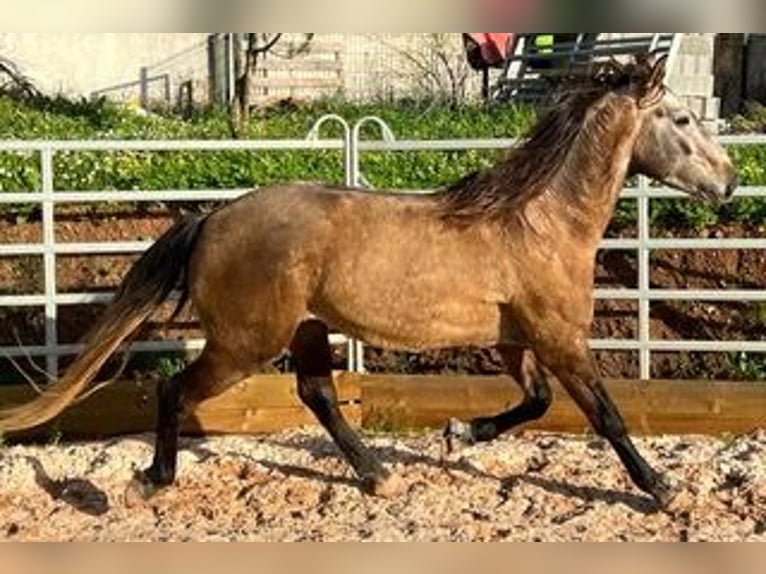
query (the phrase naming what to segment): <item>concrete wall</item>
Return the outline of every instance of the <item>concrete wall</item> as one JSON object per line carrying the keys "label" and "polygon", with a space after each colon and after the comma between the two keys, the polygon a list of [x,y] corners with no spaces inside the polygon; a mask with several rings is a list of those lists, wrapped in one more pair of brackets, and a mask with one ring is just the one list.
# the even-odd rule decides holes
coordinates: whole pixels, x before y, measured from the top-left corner
{"label": "concrete wall", "polygon": [[[0,55],[12,60],[43,90],[50,93],[89,95],[93,92],[113,88],[108,94],[124,99],[138,99],[138,87],[116,89],[121,83],[137,82],[142,65],[149,67],[150,76],[167,77],[170,84],[171,98],[175,100],[180,82],[193,80],[195,101],[205,103],[208,97],[207,33],[109,33],[70,34],[2,33],[0,37]],[[429,34],[378,34],[316,34],[316,44],[332,42],[343,44],[344,92],[347,98],[360,99],[424,94],[437,87],[450,89],[456,86],[475,96],[479,95],[479,75],[467,68],[459,33]],[[710,121],[718,116],[718,100],[713,97],[713,34],[683,34],[669,82],[676,91],[686,96],[701,116]],[[150,97],[164,98],[164,81],[152,82]],[[445,58],[436,57],[435,47]]]}
{"label": "concrete wall", "polygon": [[[208,97],[209,68],[206,33],[102,33],[74,34],[0,33],[0,55],[14,62],[43,92],[87,96],[97,91],[122,99],[138,99],[138,85],[119,90],[120,85],[128,83],[137,84],[141,67],[148,67],[150,76],[169,76],[172,95],[175,99],[180,82],[192,80],[195,86],[195,101],[205,103]],[[444,74],[444,67],[427,53],[423,55],[423,47],[433,47],[434,34],[317,34],[316,43],[343,43],[342,58],[344,65],[344,91],[348,98],[366,98],[409,94],[431,88],[435,81],[421,66],[430,66]],[[444,48],[450,59],[450,67],[464,78],[470,88],[476,87],[477,78],[467,70],[459,34],[445,34]],[[151,84],[152,97],[163,98],[163,80],[157,80]]]}
{"label": "concrete wall", "polygon": [[670,88],[679,94],[684,96],[691,109],[710,127],[715,129],[720,115],[720,99],[714,95],[714,86],[715,82],[714,69],[715,33],[685,33],[680,36],[680,41],[673,59],[667,82]]}
{"label": "concrete wall", "polygon": [[[0,55],[12,61],[44,92],[87,96],[95,91],[137,81],[142,66],[150,66],[152,74],[169,73],[174,81],[193,76],[199,80],[206,79],[207,71],[206,42],[207,33],[198,33],[0,33]],[[125,90],[114,90],[116,95],[130,98],[137,97],[138,91],[136,87]],[[169,56],[176,56],[172,62],[164,62]]]}

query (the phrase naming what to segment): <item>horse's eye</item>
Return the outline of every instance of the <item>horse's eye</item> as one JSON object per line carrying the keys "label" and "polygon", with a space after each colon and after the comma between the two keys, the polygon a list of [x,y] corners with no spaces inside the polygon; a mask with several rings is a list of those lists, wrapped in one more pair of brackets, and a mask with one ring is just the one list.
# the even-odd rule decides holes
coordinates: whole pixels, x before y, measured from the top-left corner
{"label": "horse's eye", "polygon": [[680,127],[688,126],[691,122],[691,120],[690,116],[686,115],[682,115],[677,117],[673,120],[675,124],[676,125]]}

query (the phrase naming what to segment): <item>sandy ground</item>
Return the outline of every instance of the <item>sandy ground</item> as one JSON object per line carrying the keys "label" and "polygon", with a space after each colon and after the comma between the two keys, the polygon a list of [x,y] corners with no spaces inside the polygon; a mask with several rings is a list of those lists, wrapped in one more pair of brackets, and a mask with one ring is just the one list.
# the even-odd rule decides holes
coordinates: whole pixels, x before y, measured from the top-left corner
{"label": "sandy ground", "polygon": [[649,499],[632,486],[612,450],[598,439],[527,432],[444,456],[438,432],[405,437],[373,436],[366,438],[385,462],[401,476],[406,486],[401,495],[383,500],[362,494],[333,444],[317,429],[304,429],[261,437],[224,437],[183,440],[177,485],[144,502],[126,488],[135,469],[145,466],[151,458],[151,435],[128,437],[106,442],[44,446],[8,446],[0,448],[0,540],[112,541],[117,540],[206,540],[319,541],[348,540],[554,541],[595,540],[729,540],[766,541],[766,431],[726,441],[703,437],[664,437],[637,440],[638,447],[652,464],[667,471],[672,480],[684,482],[690,501],[689,511],[673,516],[657,510]]}

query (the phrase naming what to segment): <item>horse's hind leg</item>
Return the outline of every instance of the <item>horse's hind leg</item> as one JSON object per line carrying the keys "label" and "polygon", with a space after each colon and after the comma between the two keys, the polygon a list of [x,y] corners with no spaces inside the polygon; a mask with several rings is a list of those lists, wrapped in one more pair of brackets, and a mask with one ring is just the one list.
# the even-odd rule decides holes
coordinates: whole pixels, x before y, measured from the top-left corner
{"label": "horse's hind leg", "polygon": [[541,418],[551,405],[552,397],[546,374],[531,351],[520,347],[499,347],[498,350],[510,375],[522,388],[524,396],[520,404],[510,410],[491,417],[478,417],[466,423],[452,418],[445,430],[444,434],[450,447],[454,439],[467,444],[490,441],[502,434],[523,423]]}
{"label": "horse's hind leg", "polygon": [[170,378],[159,382],[157,388],[158,410],[157,415],[154,458],[151,466],[143,471],[143,479],[154,488],[160,488],[171,484],[175,481],[178,444],[178,436],[180,431],[181,417],[181,395],[184,379],[188,377],[191,370],[187,369]]}
{"label": "horse's hind leg", "polygon": [[158,405],[154,456],[151,465],[136,476],[137,482],[146,498],[159,489],[170,485],[175,481],[180,427],[184,419],[202,400],[219,394],[243,377],[244,373],[226,360],[224,355],[219,355],[213,352],[211,347],[206,347],[198,358],[181,372],[159,383],[157,389]]}
{"label": "horse's hind leg", "polygon": [[345,419],[339,408],[336,393],[331,374],[331,351],[327,326],[320,321],[312,319],[304,322],[298,327],[290,347],[296,365],[299,396],[331,436],[360,479],[363,489],[373,494],[384,496],[395,494],[399,487],[399,479],[384,468],[372,452],[367,449]]}

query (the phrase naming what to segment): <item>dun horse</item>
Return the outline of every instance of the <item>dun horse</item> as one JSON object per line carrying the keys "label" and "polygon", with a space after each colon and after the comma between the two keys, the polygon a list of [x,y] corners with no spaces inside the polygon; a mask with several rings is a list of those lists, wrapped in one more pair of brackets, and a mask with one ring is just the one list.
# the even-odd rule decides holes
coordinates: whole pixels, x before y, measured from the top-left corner
{"label": "dun horse", "polygon": [[375,346],[413,350],[466,345],[495,346],[525,397],[520,404],[507,412],[466,422],[451,421],[444,432],[449,439],[471,443],[491,440],[519,424],[543,416],[552,400],[548,379],[555,376],[586,415],[595,430],[611,443],[635,484],[665,506],[674,498],[674,488],[642,458],[631,442],[622,419],[603,386],[588,345],[592,317],[595,254],[627,175],[641,173],[706,200],[723,201],[731,195],[737,182],[731,162],[687,108],[663,87],[664,61],[605,66],[580,85],[532,129],[526,140],[493,168],[472,175],[431,196],[375,193],[310,184],[288,184],[255,191],[204,217],[187,217],[168,230],[129,271],[108,309],[86,338],[87,346],[59,381],[35,400],[0,413],[0,431],[22,430],[50,420],[85,392],[108,357],[177,289],[192,301],[208,343],[198,358],[183,371],[158,385],[159,407],[154,462],[140,475],[148,493],[175,481],[180,417],[289,349],[297,367],[298,394],[328,431],[368,491],[382,496],[395,492],[399,482],[363,444],[341,415],[332,382],[328,331],[331,327]]}

